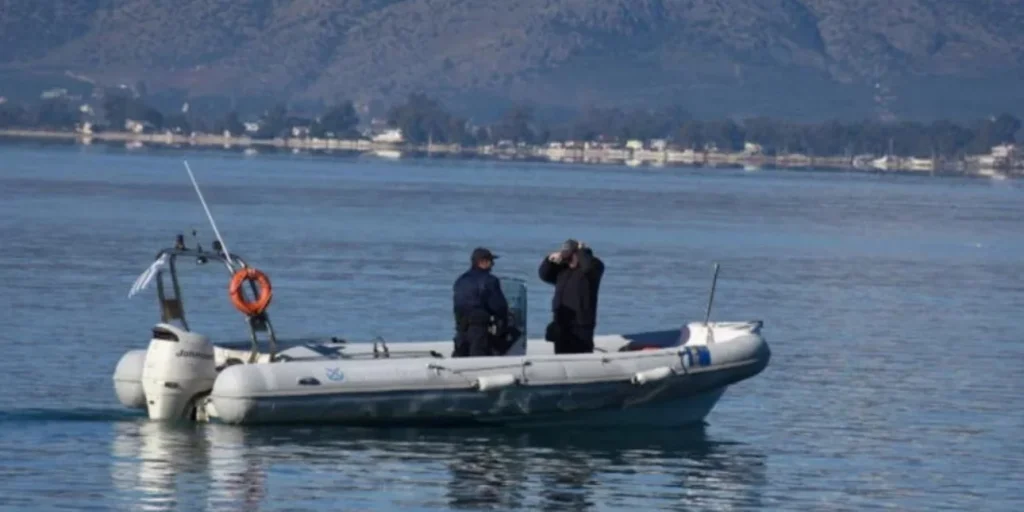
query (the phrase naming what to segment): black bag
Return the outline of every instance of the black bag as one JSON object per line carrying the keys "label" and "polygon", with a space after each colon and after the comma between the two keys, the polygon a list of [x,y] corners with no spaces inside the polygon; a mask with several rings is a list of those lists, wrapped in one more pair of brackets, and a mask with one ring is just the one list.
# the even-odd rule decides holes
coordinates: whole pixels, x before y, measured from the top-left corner
{"label": "black bag", "polygon": [[560,327],[556,322],[552,321],[547,326],[545,332],[545,340],[550,342],[557,343],[561,340],[562,333]]}
{"label": "black bag", "polygon": [[521,332],[514,326],[510,326],[503,332],[497,335],[490,336],[490,345],[494,354],[494,355],[503,356],[511,349],[521,335]]}

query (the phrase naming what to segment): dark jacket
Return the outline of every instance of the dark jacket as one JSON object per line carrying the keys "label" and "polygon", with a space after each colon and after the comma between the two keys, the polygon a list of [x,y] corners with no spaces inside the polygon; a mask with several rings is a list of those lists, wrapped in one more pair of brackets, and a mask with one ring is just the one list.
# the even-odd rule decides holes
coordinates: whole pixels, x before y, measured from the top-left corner
{"label": "dark jacket", "polygon": [[594,255],[588,247],[579,252],[579,264],[574,270],[565,262],[556,264],[545,258],[539,268],[539,279],[556,286],[552,301],[552,308],[555,322],[561,325],[569,325],[591,327],[596,325],[596,315],[598,304],[598,293],[604,270],[604,263]]}
{"label": "dark jacket", "polygon": [[487,323],[492,314],[499,323],[506,322],[508,315],[508,304],[500,286],[500,281],[488,271],[473,267],[457,278],[453,285],[453,311],[457,321],[461,319],[466,322],[478,323]]}

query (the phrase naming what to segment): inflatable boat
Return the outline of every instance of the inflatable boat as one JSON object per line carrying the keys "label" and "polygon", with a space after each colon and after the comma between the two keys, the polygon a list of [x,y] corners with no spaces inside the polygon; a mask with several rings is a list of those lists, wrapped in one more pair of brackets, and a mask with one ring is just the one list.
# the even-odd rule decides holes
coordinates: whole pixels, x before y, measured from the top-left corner
{"label": "inflatable boat", "polygon": [[[154,282],[162,319],[153,327],[148,347],[124,353],[113,374],[116,396],[125,407],[145,409],[151,421],[216,421],[230,424],[331,423],[358,425],[421,425],[466,423],[683,425],[703,421],[729,386],[759,374],[767,366],[771,353],[761,331],[763,322],[711,322],[706,319],[671,329],[597,336],[593,354],[554,354],[553,344],[542,339],[527,339],[526,285],[523,280],[501,277],[501,286],[509,302],[510,349],[501,356],[452,358],[453,341],[354,342],[338,338],[278,340],[267,311],[272,294],[269,279],[235,254],[229,254],[215,241],[212,251],[186,247],[180,234],[174,247],[159,251],[155,261],[135,282],[130,297]],[[243,342],[219,342],[189,328],[178,273],[179,264],[223,264],[232,275],[229,297],[246,318],[250,339]]]}

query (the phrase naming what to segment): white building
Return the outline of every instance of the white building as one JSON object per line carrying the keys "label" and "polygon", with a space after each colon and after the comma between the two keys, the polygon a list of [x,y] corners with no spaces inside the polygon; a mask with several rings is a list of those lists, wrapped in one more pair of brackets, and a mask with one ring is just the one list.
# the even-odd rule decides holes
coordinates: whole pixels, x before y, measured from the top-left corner
{"label": "white building", "polygon": [[125,119],[125,130],[134,133],[142,133],[146,128],[148,123],[138,121],[130,119]]}
{"label": "white building", "polygon": [[1015,145],[1011,144],[1004,144],[992,147],[990,155],[996,159],[1007,159],[1011,157],[1015,153],[1016,149]]}
{"label": "white building", "polygon": [[54,88],[45,91],[41,93],[41,99],[51,99],[67,97],[68,93],[67,89],[61,88]]}
{"label": "white building", "polygon": [[394,143],[401,143],[404,139],[400,129],[388,129],[372,137],[373,142]]}

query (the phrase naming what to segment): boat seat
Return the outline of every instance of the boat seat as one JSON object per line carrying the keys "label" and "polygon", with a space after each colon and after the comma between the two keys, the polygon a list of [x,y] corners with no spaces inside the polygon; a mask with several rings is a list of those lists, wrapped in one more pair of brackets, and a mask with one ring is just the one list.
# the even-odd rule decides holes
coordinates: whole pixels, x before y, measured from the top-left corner
{"label": "boat seat", "polygon": [[326,359],[338,359],[342,358],[341,347],[329,347],[322,345],[305,344],[296,346],[280,351],[277,355],[276,360],[281,361],[323,360]]}
{"label": "boat seat", "polygon": [[630,341],[620,348],[619,352],[637,351],[647,349],[659,349],[682,345],[689,339],[690,333],[688,327],[684,325],[678,330],[673,330],[653,331],[624,335],[622,336]]}
{"label": "boat seat", "polygon": [[[328,350],[332,350],[333,346],[343,347],[346,341],[335,336],[334,338],[302,338],[276,339],[276,345],[279,353],[290,348],[301,346],[317,346],[324,347]],[[230,350],[239,350],[246,351],[250,349],[252,345],[251,340],[231,340],[227,341],[212,341],[213,345],[219,348]],[[262,342],[260,346],[265,346]]]}

